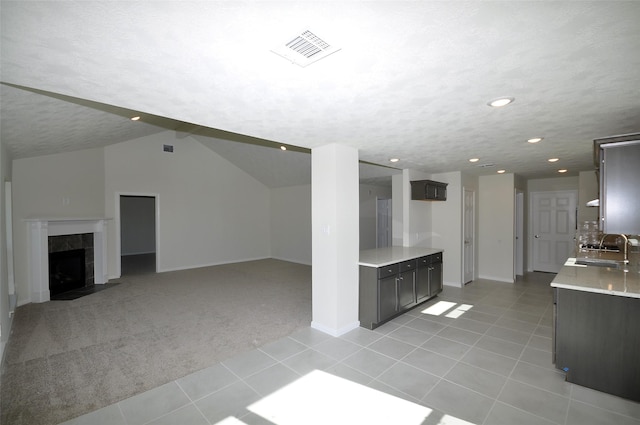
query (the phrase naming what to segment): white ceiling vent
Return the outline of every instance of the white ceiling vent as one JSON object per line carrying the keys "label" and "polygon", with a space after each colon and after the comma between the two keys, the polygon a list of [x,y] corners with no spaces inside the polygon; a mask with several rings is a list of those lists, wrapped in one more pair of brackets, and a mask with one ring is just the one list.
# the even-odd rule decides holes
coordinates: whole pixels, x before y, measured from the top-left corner
{"label": "white ceiling vent", "polygon": [[309,30],[305,30],[286,43],[271,50],[271,51],[300,66],[304,67],[325,57],[340,50],[340,48],[329,44],[325,41],[317,36]]}

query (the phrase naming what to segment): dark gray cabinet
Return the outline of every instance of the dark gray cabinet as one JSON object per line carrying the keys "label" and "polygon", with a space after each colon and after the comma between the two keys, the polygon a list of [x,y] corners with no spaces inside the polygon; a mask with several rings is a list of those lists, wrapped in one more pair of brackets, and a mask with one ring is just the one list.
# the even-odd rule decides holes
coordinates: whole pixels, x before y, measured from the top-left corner
{"label": "dark gray cabinet", "polygon": [[601,229],[606,233],[615,234],[640,234],[640,215],[638,211],[640,207],[640,189],[638,185],[640,178],[640,134],[603,139],[596,139],[596,147],[599,151],[600,207],[600,215],[602,223]]}
{"label": "dark gray cabinet", "polygon": [[436,201],[445,201],[447,194],[447,183],[445,183],[429,180],[420,180],[416,181],[411,181],[411,200]]}
{"label": "dark gray cabinet", "polygon": [[640,402],[640,335],[638,331],[640,320],[640,299],[636,298],[559,288],[555,288],[554,330],[552,346],[556,368],[566,371],[566,381]]}
{"label": "dark gray cabinet", "polygon": [[442,253],[439,253],[422,257],[418,259],[418,266],[416,274],[416,302],[422,302],[436,295],[441,292],[443,288],[442,265]]}
{"label": "dark gray cabinet", "polygon": [[398,277],[397,286],[398,291],[397,295],[398,307],[396,312],[404,310],[415,304],[415,280],[416,260],[409,260],[411,261],[406,261],[400,264],[400,273]]}
{"label": "dark gray cabinet", "polygon": [[443,266],[441,258],[440,261],[434,262],[431,265],[429,272],[429,297],[432,297],[443,291],[443,272],[442,268]]}
{"label": "dark gray cabinet", "polygon": [[360,266],[359,299],[359,318],[361,326],[372,329],[397,316],[438,294],[442,289],[442,252],[432,255],[409,260],[381,267]]}
{"label": "dark gray cabinet", "polygon": [[378,274],[377,281],[377,298],[377,314],[372,319],[376,321],[383,321],[393,316],[397,311],[397,290],[398,268],[398,264],[376,269]]}

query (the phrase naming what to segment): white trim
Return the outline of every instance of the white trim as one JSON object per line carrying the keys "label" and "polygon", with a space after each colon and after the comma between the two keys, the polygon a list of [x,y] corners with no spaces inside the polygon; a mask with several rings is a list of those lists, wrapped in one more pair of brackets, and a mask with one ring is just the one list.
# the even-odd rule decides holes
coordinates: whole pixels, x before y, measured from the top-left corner
{"label": "white trim", "polygon": [[347,333],[359,327],[360,323],[359,321],[353,322],[348,325],[338,329],[331,328],[313,321],[312,320],[310,327],[312,328],[328,334],[334,337],[338,337]]}
{"label": "white trim", "polygon": [[94,255],[94,284],[103,284],[107,282],[107,232],[106,218],[40,218],[38,219],[26,219],[28,230],[28,279],[30,283],[30,296],[31,302],[39,303],[49,301],[50,297],[49,285],[48,236],[54,236],[89,233],[93,233]]}
{"label": "white trim", "polygon": [[115,241],[115,247],[114,247],[116,258],[115,264],[116,268],[116,274],[110,278],[121,278],[121,239],[120,235],[121,229],[121,219],[120,200],[121,196],[154,197],[155,213],[155,235],[156,273],[163,271],[160,267],[160,254],[161,250],[160,235],[160,195],[156,193],[126,192],[121,192],[115,191],[115,233],[114,237]]}
{"label": "white trim", "polygon": [[223,265],[240,263],[250,261],[256,261],[260,260],[269,259],[273,257],[256,257],[254,258],[249,258],[230,261],[227,261],[202,264],[197,265],[183,266],[171,268],[164,268],[158,271],[159,273],[164,272],[187,270],[208,267]]}
{"label": "white trim", "polygon": [[306,262],[292,259],[281,257],[266,257],[264,258],[269,258],[277,260],[285,261],[287,262],[294,263],[298,264],[311,266],[313,264],[310,262]]}
{"label": "white trim", "polygon": [[491,280],[501,282],[510,283],[512,284],[516,282],[513,280],[504,279],[503,277],[498,277],[483,275],[478,276],[479,279]]}

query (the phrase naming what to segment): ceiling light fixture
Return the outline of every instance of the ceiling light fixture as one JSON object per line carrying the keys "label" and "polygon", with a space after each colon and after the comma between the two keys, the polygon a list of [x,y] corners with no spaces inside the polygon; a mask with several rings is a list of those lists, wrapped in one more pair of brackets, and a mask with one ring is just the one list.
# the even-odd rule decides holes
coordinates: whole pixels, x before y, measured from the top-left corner
{"label": "ceiling light fixture", "polygon": [[286,146],[282,145],[281,144],[280,148],[282,151],[286,151],[287,150]]}
{"label": "ceiling light fixture", "polygon": [[513,97],[502,97],[490,101],[486,104],[489,106],[494,107],[502,107],[507,105],[511,103],[515,100]]}
{"label": "ceiling light fixture", "polygon": [[394,163],[399,162],[399,158],[393,158],[389,159],[390,162]]}
{"label": "ceiling light fixture", "polygon": [[526,141],[529,143],[534,144],[539,142],[543,140],[543,138],[541,137],[537,137],[535,138],[531,138]]}
{"label": "ceiling light fixture", "polygon": [[551,158],[547,160],[549,161],[548,162],[554,163],[560,160],[558,159],[560,158]]}
{"label": "ceiling light fixture", "polygon": [[470,161],[468,162],[470,162],[474,163],[479,161],[479,158],[472,158],[468,160]]}
{"label": "ceiling light fixture", "polygon": [[139,116],[135,116],[130,119],[133,121],[137,121],[141,119],[141,117]]}
{"label": "ceiling light fixture", "polygon": [[503,174],[507,171],[503,169],[499,170],[496,172],[499,174]]}
{"label": "ceiling light fixture", "polygon": [[559,169],[558,172],[561,173],[565,173],[569,170],[565,169]]}

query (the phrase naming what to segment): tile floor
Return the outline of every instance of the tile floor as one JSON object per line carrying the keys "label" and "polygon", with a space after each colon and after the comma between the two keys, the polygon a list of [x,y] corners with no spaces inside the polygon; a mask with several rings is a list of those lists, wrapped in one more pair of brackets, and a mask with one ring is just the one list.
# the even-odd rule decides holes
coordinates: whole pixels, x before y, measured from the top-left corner
{"label": "tile floor", "polygon": [[[310,328],[118,403],[69,421],[64,425],[140,425],[144,424],[223,425],[355,424],[449,424],[508,425],[547,424],[586,425],[595,424],[640,425],[640,404],[565,382],[563,374],[551,364],[552,299],[549,284],[554,275],[532,272],[514,285],[486,280],[474,281],[461,289],[448,287],[436,298],[372,331],[360,327],[337,339]],[[436,315],[424,313],[425,309],[443,301],[451,303],[444,313]],[[267,420],[264,412],[278,414],[279,419]]]}

